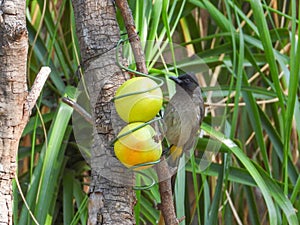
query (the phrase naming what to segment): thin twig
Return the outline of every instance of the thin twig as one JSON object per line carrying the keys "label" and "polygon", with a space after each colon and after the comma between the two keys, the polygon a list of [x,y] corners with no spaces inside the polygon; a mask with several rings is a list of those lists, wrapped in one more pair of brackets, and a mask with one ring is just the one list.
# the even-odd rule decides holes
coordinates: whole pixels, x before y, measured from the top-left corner
{"label": "thin twig", "polygon": [[226,196],[229,203],[231,209],[238,225],[243,225],[243,224],[240,218],[239,217],[234,205],[227,190],[226,191]]}
{"label": "thin twig", "polygon": [[64,97],[61,99],[62,101],[63,102],[71,107],[79,114],[90,124],[92,125],[94,121],[93,120],[92,116],[81,106],[77,103],[71,99],[67,97]]}
{"label": "thin twig", "polygon": [[19,191],[21,197],[32,219],[35,223],[36,225],[40,225],[39,223],[33,214],[28,204],[21,188],[18,178],[17,174],[15,174],[15,179],[17,187]]}
{"label": "thin twig", "polygon": [[[205,103],[205,106],[213,108],[218,107],[234,107],[236,106],[235,103]],[[279,99],[277,98],[271,98],[273,99],[263,100],[256,101],[256,104],[260,105],[274,103],[279,101]],[[246,103],[245,102],[242,102],[238,103],[238,106],[246,106]]]}

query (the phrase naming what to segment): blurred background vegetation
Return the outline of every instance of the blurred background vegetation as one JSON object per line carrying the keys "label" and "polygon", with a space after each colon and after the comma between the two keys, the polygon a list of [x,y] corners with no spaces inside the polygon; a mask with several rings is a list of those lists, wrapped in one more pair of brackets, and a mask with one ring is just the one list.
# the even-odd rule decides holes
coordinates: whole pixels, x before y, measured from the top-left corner
{"label": "blurred background vegetation", "polygon": [[[271,1],[207,0],[129,0],[141,41],[154,40],[173,42],[185,47],[189,57],[198,56],[207,64],[213,75],[210,81],[202,83],[205,100],[209,104],[209,91],[213,91],[216,80],[222,91],[214,93],[222,100],[216,104],[207,106],[207,114],[202,127],[204,135],[199,139],[195,154],[177,175],[174,193],[178,218],[185,215],[186,219],[180,224],[299,224],[300,218],[299,139],[300,129],[299,79],[300,45],[298,41],[299,29],[299,6],[296,0]],[[87,224],[87,196],[89,181],[89,167],[77,147],[72,129],[72,109],[59,100],[64,95],[73,96],[80,78],[78,71],[80,56],[71,0],[28,1],[26,12],[30,43],[28,59],[28,79],[31,86],[40,67],[44,65],[50,65],[52,72],[29,122],[24,130],[18,153],[18,180],[14,184],[14,224],[34,224],[33,217],[42,224]],[[156,224],[160,213],[155,207],[160,200],[157,184],[149,190],[136,192],[138,200],[135,210],[137,224]],[[211,165],[201,173],[198,168],[199,156],[207,147],[208,139],[220,147],[219,153],[215,154]],[[155,67],[155,49],[148,46],[145,51],[150,72],[160,70]],[[121,33],[126,33],[122,21],[118,13]],[[217,117],[214,112],[221,107],[223,114]],[[175,72],[173,68],[162,68],[160,73],[167,71]],[[219,127],[211,123],[213,117],[219,121]]]}

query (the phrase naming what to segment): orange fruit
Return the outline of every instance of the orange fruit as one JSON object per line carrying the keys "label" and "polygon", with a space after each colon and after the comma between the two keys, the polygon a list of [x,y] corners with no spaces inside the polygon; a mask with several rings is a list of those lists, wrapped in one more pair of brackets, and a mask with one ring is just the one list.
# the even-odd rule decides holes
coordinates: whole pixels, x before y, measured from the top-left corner
{"label": "orange fruit", "polygon": [[[130,132],[128,134],[120,138],[115,142],[114,147],[114,151],[116,156],[126,167],[130,168],[130,167],[149,162],[153,162],[158,160],[161,156],[162,150],[161,142],[155,138],[156,132],[150,125],[146,125],[132,132],[132,130],[142,125],[142,122],[136,122],[127,125],[122,129],[118,135],[118,137],[123,134]],[[136,169],[145,169],[151,166],[143,166]]]}

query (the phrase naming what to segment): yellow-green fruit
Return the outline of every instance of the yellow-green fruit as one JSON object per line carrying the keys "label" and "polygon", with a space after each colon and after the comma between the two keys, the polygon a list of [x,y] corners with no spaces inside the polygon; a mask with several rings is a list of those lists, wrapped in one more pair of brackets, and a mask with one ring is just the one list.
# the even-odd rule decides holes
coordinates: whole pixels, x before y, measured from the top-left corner
{"label": "yellow-green fruit", "polygon": [[135,122],[146,122],[150,120],[155,117],[155,116],[160,110],[162,106],[163,98],[162,92],[159,87],[150,91],[147,90],[158,86],[152,79],[144,77],[135,77],[125,82],[120,86],[116,92],[115,97],[125,95],[131,93],[145,91],[146,92],[125,97],[120,98],[115,100],[115,104],[116,110],[121,119],[128,123]]}
{"label": "yellow-green fruit", "polygon": [[[156,132],[150,125],[146,125],[120,138],[115,142],[114,147],[115,154],[118,159],[127,167],[129,167],[144,163],[157,161],[161,157],[162,151],[162,147],[160,142],[155,138]],[[144,123],[140,122],[136,122],[127,125],[122,129],[118,135],[119,136],[140,126]],[[150,166],[146,166],[136,169],[144,169]]]}

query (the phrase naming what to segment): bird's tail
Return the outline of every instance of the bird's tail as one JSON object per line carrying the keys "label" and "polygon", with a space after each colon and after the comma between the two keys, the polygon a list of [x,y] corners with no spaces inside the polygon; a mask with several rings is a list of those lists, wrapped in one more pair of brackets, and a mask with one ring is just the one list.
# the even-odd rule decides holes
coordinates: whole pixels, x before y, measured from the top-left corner
{"label": "bird's tail", "polygon": [[177,147],[179,146],[172,145],[170,148],[170,154],[172,161],[176,161],[177,159],[181,157],[183,150],[183,148],[181,147]]}
{"label": "bird's tail", "polygon": [[180,145],[180,147],[173,145],[170,148],[170,160],[169,162],[172,167],[177,166],[178,161],[182,155],[183,151],[183,149]]}

